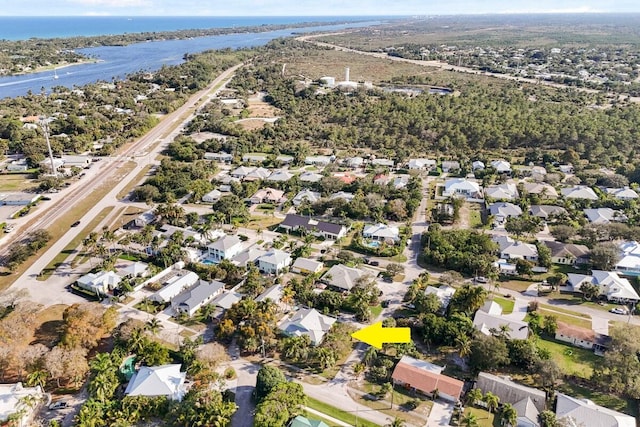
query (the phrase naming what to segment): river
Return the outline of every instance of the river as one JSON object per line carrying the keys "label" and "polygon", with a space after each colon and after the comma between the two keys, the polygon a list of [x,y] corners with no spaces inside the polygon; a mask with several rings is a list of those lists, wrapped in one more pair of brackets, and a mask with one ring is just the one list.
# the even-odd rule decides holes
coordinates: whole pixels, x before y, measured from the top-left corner
{"label": "river", "polygon": [[139,43],[123,46],[110,46],[82,49],[79,52],[98,60],[98,62],[86,63],[60,68],[55,71],[50,71],[0,78],[0,98],[23,96],[29,92],[38,93],[43,89],[49,93],[54,86],[73,88],[100,81],[110,82],[114,79],[123,79],[129,74],[143,70],[154,71],[165,65],[176,65],[182,63],[185,53],[197,53],[212,49],[233,48],[231,49],[261,46],[276,38],[293,36],[298,33],[336,31],[351,28],[379,25],[382,21],[372,21],[346,24],[296,28],[265,32],[229,34],[180,40],[169,40]]}

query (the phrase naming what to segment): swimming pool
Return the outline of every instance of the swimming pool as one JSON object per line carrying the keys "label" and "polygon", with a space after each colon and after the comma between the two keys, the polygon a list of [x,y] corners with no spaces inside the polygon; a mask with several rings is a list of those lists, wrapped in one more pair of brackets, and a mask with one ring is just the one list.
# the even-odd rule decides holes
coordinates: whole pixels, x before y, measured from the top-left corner
{"label": "swimming pool", "polygon": [[375,248],[376,249],[380,247],[380,242],[376,241],[371,241],[367,243],[367,246],[371,248]]}
{"label": "swimming pool", "polygon": [[215,264],[212,260],[206,259],[204,259],[204,260],[200,262],[205,265],[215,265]]}

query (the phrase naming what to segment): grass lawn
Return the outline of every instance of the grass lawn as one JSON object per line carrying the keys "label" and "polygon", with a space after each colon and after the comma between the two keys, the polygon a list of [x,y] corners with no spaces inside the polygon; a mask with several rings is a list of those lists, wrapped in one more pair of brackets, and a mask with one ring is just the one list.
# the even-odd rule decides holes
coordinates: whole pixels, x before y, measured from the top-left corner
{"label": "grass lawn", "polygon": [[31,179],[32,175],[25,173],[13,173],[9,174],[2,174],[0,181],[0,191],[22,191],[26,190],[31,189],[37,186],[34,180]]}
{"label": "grass lawn", "polygon": [[485,410],[480,408],[470,407],[466,407],[464,411],[464,416],[470,413],[476,415],[477,425],[479,427],[487,427],[500,426],[499,419],[494,416],[496,415]]}
{"label": "grass lawn", "polygon": [[539,304],[539,308],[549,311],[553,311],[566,314],[571,316],[575,316],[590,320],[591,316],[587,314],[567,309],[553,305],[545,304]]}
{"label": "grass lawn", "polygon": [[124,198],[139,185],[144,178],[148,175],[152,165],[148,165],[143,167],[141,171],[137,174],[135,178],[131,181],[117,194],[116,199],[120,200]]}
{"label": "grass lawn", "polygon": [[408,261],[407,256],[402,253],[399,254],[389,258],[389,260],[398,263],[403,263]]}
{"label": "grass lawn", "polygon": [[503,315],[510,314],[514,311],[513,310],[515,302],[513,299],[508,299],[501,297],[494,296],[492,300],[494,302],[498,304],[502,307],[502,313]]}
{"label": "grass lawn", "polygon": [[45,281],[50,277],[60,264],[62,264],[82,243],[86,236],[96,228],[100,222],[104,220],[114,208],[113,205],[105,208],[88,224],[83,228],[81,232],[77,234],[65,248],[45,267],[37,278],[40,281]]}
{"label": "grass lawn", "polygon": [[261,216],[257,217],[251,217],[248,223],[243,224],[242,226],[248,229],[257,230],[261,229],[262,230],[266,230],[273,226],[282,222],[282,219],[274,216]]}
{"label": "grass lawn", "polygon": [[521,292],[526,291],[533,283],[533,282],[517,280],[515,279],[505,279],[501,278],[497,283],[499,287],[516,291]]}
{"label": "grass lawn", "polygon": [[590,350],[578,348],[559,342],[540,338],[537,342],[539,347],[548,350],[551,354],[552,358],[566,375],[573,375],[584,378],[590,378],[593,372],[593,367],[598,363],[602,362],[602,358],[596,355]]}
{"label": "grass lawn", "polygon": [[383,310],[382,306],[379,303],[378,305],[371,307],[370,306],[370,310],[372,315],[372,319],[376,319],[380,315]]}
{"label": "grass lawn", "polygon": [[307,406],[315,410],[352,425],[356,425],[356,419],[358,426],[369,427],[378,427],[378,425],[361,418],[357,418],[355,413],[343,411],[328,404],[307,396]]}
{"label": "grass lawn", "polygon": [[469,227],[472,228],[482,228],[483,226],[481,215],[480,211],[477,209],[471,208],[469,212]]}
{"label": "grass lawn", "polygon": [[576,384],[566,382],[558,387],[558,391],[559,391],[576,398],[585,398],[590,400],[599,405],[636,417],[638,416],[638,405],[632,400],[627,400],[611,394],[594,391]]}

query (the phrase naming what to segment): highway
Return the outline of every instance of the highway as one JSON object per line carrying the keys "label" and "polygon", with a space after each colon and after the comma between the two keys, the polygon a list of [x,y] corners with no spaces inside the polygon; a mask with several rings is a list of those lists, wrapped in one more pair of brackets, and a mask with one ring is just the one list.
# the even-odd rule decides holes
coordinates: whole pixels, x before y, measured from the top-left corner
{"label": "highway", "polygon": [[[89,210],[80,220],[80,227],[70,229],[57,241],[50,245],[47,249],[16,281],[13,286],[30,289],[32,296],[42,293],[43,283],[35,280],[39,272],[49,264],[71,241],[103,208],[117,204],[117,194],[135,179],[148,163],[149,159],[154,159],[173,139],[194,116],[199,105],[203,105],[213,96],[212,91],[219,86],[224,86],[232,77],[236,70],[245,64],[239,64],[224,71],[209,85],[189,98],[185,104],[167,116],[156,126],[145,135],[124,147],[117,156],[95,163],[85,177],[70,187],[52,196],[53,203],[47,208],[43,207],[39,216],[32,218],[23,217],[24,223],[16,225],[16,230],[2,241],[3,246],[0,255],[6,253],[9,243],[23,238],[31,231],[49,226],[65,216],[78,203],[102,186],[111,186],[103,199]],[[136,161],[136,166],[125,175],[120,169],[128,161]],[[45,299],[45,295],[38,295],[40,300]],[[33,287],[40,285],[37,291]]]}

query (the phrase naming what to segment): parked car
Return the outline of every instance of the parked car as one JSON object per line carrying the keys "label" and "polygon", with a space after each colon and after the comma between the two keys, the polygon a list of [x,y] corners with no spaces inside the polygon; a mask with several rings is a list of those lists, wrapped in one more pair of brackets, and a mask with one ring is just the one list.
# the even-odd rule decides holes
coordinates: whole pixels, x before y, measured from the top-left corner
{"label": "parked car", "polygon": [[609,310],[611,313],[623,315],[627,315],[628,313],[628,311],[626,309],[617,307]]}
{"label": "parked car", "polygon": [[64,409],[68,407],[68,402],[66,401],[60,401],[52,403],[48,406],[49,410],[55,410]]}
{"label": "parked car", "polygon": [[475,277],[475,282],[480,283],[487,283],[490,281],[487,278],[482,276]]}

